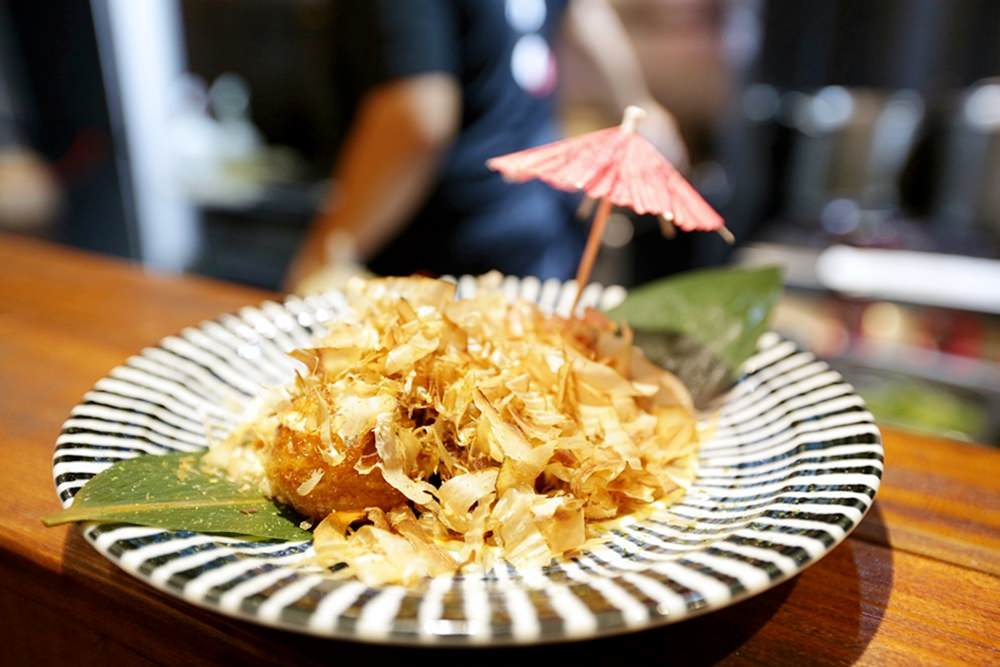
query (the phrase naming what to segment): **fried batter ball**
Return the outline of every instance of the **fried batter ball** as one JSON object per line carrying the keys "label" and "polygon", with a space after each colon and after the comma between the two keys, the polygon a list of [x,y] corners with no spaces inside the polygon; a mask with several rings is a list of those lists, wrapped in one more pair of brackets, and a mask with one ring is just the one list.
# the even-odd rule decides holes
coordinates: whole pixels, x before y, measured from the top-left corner
{"label": "fried batter ball", "polygon": [[[371,432],[351,445],[336,444],[345,457],[336,465],[331,465],[322,455],[323,444],[320,435],[314,430],[296,430],[283,423],[277,429],[274,440],[265,458],[265,470],[274,496],[291,506],[300,513],[316,520],[321,520],[334,511],[348,511],[376,507],[387,510],[405,503],[406,498],[386,482],[377,467],[367,474],[360,474],[354,467],[362,456],[375,454],[374,438]],[[292,403],[300,413],[309,414],[317,409],[314,396],[301,396]]]}

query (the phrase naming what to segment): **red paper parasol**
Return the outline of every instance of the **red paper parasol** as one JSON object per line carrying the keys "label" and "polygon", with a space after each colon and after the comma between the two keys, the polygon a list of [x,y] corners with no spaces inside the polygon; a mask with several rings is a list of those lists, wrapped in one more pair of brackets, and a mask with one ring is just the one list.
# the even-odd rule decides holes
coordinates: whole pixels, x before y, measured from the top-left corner
{"label": "red paper parasol", "polygon": [[490,159],[486,165],[513,181],[521,182],[537,178],[558,189],[569,191],[582,191],[590,198],[600,201],[577,274],[577,300],[588,280],[612,205],[627,207],[640,214],[653,214],[659,216],[662,231],[668,237],[673,235],[674,225],[685,231],[717,231],[729,243],[734,240],[721,217],[653,146],[636,132],[637,123],[644,114],[642,109],[632,106],[626,109],[621,125]]}

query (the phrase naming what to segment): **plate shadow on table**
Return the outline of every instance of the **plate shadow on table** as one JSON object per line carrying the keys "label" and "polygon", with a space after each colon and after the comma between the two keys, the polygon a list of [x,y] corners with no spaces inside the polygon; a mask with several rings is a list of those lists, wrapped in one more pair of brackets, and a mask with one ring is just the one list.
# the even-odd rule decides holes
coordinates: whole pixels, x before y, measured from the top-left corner
{"label": "plate shadow on table", "polygon": [[[406,658],[407,664],[461,660],[464,664],[491,665],[544,662],[548,664],[591,664],[599,659],[615,665],[627,657],[629,663],[654,665],[769,664],[843,665],[853,663],[864,651],[880,625],[893,580],[892,554],[877,503],[866,520],[865,540],[849,539],[799,576],[731,607],[672,625],[600,639],[527,647],[506,647],[479,649],[382,646],[322,639],[261,627],[194,607],[140,583],[99,556],[76,529],[71,531],[64,545],[64,575],[78,581],[100,574],[111,580],[104,605],[121,605],[116,614],[137,624],[131,637],[129,627],[119,627],[117,636],[108,638],[159,662],[195,664],[224,664],[235,660],[243,664],[349,664],[360,659],[375,664]],[[147,637],[149,624],[155,624],[155,638]]]}

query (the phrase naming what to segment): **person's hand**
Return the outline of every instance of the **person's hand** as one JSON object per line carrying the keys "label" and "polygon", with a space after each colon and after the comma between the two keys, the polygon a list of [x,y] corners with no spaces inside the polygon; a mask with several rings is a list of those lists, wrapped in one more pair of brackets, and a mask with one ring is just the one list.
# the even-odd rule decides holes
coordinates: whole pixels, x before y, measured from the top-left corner
{"label": "person's hand", "polygon": [[284,286],[287,292],[301,295],[320,292],[341,287],[353,276],[369,276],[367,269],[358,261],[353,240],[347,233],[335,232],[325,237],[307,241],[293,261],[286,275]]}
{"label": "person's hand", "polygon": [[283,287],[287,293],[301,293],[299,286],[305,282],[308,277],[322,271],[326,266],[326,259],[324,254],[315,251],[308,245],[299,251],[293,259],[286,273]]}
{"label": "person's hand", "polygon": [[646,113],[638,127],[638,132],[648,140],[682,173],[688,171],[689,161],[687,150],[673,115],[655,100],[649,99],[638,104]]}

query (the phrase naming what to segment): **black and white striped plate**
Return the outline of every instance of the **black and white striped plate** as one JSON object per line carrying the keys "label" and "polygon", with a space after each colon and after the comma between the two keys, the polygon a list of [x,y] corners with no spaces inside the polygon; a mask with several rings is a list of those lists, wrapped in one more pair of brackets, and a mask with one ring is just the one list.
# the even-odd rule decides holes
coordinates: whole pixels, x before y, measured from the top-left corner
{"label": "black and white striped plate", "polygon": [[[668,623],[725,606],[778,584],[827,554],[856,526],[873,502],[884,465],[878,428],[856,392],[822,361],[773,334],[768,334],[705,431],[696,483],[679,505],[614,529],[599,546],[536,572],[497,568],[482,576],[433,578],[415,590],[392,585],[374,589],[354,580],[335,580],[303,563],[311,555],[311,543],[250,542],[212,535],[121,525],[84,525],[83,533],[96,549],[132,575],[192,603],[260,623],[318,635],[377,642],[472,644],[527,643],[589,637]],[[283,351],[304,346],[345,308],[340,294],[329,294],[248,308],[187,329],[138,354],[97,382],[70,414],[56,443],[53,471],[58,495],[66,507],[89,478],[122,458],[204,448],[208,437],[221,437],[244,417],[263,388],[288,381],[293,369]],[[568,311],[573,285],[507,278],[504,289],[554,310]],[[584,303],[609,308],[622,299],[624,291],[591,285],[584,294]],[[460,295],[476,289],[473,279],[459,280]]]}

